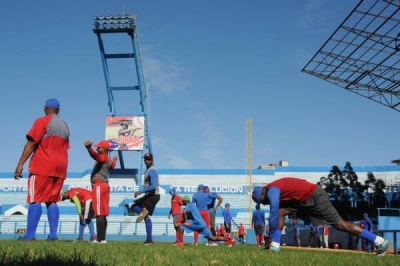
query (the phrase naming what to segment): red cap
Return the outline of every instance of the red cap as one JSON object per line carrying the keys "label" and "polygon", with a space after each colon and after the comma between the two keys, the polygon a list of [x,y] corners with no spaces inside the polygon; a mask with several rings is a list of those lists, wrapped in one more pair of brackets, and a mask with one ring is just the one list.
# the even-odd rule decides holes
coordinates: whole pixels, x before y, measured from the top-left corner
{"label": "red cap", "polygon": [[100,148],[100,147],[108,149],[110,149],[110,144],[109,142],[105,140],[101,140],[99,143],[94,145],[96,147]]}

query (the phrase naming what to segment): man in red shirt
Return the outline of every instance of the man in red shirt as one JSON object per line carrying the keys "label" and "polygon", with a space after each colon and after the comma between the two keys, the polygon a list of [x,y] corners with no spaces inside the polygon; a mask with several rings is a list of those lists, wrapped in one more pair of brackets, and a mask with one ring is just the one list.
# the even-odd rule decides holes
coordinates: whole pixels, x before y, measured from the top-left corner
{"label": "man in red shirt", "polygon": [[238,228],[239,230],[239,240],[241,244],[245,244],[244,242],[245,228],[241,222]]}
{"label": "man in red shirt", "polygon": [[95,163],[91,174],[92,194],[92,204],[94,213],[94,217],[96,217],[97,241],[93,241],[92,243],[101,243],[106,244],[107,217],[109,214],[110,187],[108,183],[109,181],[109,170],[114,169],[118,157],[115,155],[112,160],[108,154],[110,147],[110,143],[105,140],[100,141],[98,144],[94,145],[97,149],[97,152],[91,148],[93,141],[88,140],[84,144],[88,151],[90,156],[95,160]]}
{"label": "man in red shirt", "polygon": [[29,205],[27,219],[27,228],[26,235],[21,239],[26,241],[35,240],[37,227],[42,213],[42,208],[41,203],[45,203],[47,210],[47,214],[50,230],[47,241],[58,241],[57,233],[59,218],[59,209],[56,203],[61,200],[60,193],[67,174],[68,159],[69,139],[70,132],[67,125],[58,114],[60,110],[60,104],[57,99],[51,98],[46,101],[44,107],[45,116],[38,118],[34,123],[32,127],[26,135],[27,141],[14,173],[14,178],[17,180],[22,177],[23,165],[30,157],[29,167],[28,190],[27,202]]}
{"label": "man in red shirt", "polygon": [[69,190],[63,190],[61,195],[63,201],[67,199],[74,203],[77,209],[79,217],[80,224],[79,229],[79,233],[78,238],[73,242],[83,242],[83,239],[84,229],[87,224],[90,232],[90,238],[89,243],[97,239],[96,235],[94,231],[94,226],[92,222],[93,213],[92,202],[92,192],[86,189],[82,188],[73,188]]}
{"label": "man in red shirt", "polygon": [[183,235],[179,234],[178,229],[179,231],[179,223],[180,223],[182,219],[181,208],[182,204],[182,200],[181,196],[178,195],[175,188],[170,188],[169,193],[172,197],[171,198],[171,209],[168,215],[168,219],[170,219],[172,214],[174,227],[176,231],[176,242],[173,244],[179,246],[183,246]]}
{"label": "man in red shirt", "polygon": [[220,236],[224,236],[226,233],[224,224],[220,224],[220,228],[219,233]]}
{"label": "man in red shirt", "polygon": [[302,179],[290,177],[286,177],[274,181],[264,187],[258,186],[254,187],[252,194],[253,201],[265,205],[270,205],[270,231],[271,243],[268,243],[270,250],[275,251],[280,251],[280,242],[281,234],[284,224],[284,219],[286,215],[293,214],[304,220],[309,218],[315,226],[324,224],[324,221],[339,230],[355,235],[372,242],[378,247],[377,255],[382,256],[386,254],[386,251],[390,244],[388,240],[374,234],[354,224],[343,220],[331,203],[327,194],[323,188],[317,185]]}

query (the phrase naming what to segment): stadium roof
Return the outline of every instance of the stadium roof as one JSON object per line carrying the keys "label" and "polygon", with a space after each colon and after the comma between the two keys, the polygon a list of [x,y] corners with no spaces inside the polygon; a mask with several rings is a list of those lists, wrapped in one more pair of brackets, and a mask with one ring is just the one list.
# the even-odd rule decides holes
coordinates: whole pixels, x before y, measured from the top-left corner
{"label": "stadium roof", "polygon": [[362,0],[358,4],[307,64],[302,71],[335,84],[347,90],[389,107],[400,112],[400,24],[400,0]]}

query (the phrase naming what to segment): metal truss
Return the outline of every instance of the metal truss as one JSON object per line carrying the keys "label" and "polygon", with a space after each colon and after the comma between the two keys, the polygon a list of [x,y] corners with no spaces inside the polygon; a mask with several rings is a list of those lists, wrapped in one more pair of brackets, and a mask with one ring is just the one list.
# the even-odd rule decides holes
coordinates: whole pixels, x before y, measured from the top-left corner
{"label": "metal truss", "polygon": [[389,107],[400,112],[400,0],[361,0],[353,10],[318,51],[302,70],[302,72],[310,74],[342,87],[347,90]]}
{"label": "metal truss", "polygon": [[[140,152],[139,169],[127,169],[125,166],[122,150],[118,150],[120,166],[121,166],[120,173],[136,174],[138,171],[138,184],[141,184],[141,176],[145,171],[145,167],[143,161],[143,155],[147,152],[152,152],[151,140],[149,130],[149,97],[143,74],[142,64],[136,28],[136,15],[112,15],[108,16],[96,16],[92,18],[93,26],[93,32],[97,35],[107,91],[109,110],[108,116],[114,116],[118,115],[115,108],[116,104],[114,98],[114,91],[138,91],[140,100],[139,103],[139,111],[134,115],[144,116],[145,129],[144,136],[144,148]],[[127,86],[112,86],[108,61],[123,61],[119,59],[131,59],[136,71],[137,84],[135,85],[130,84]],[[103,34],[125,34],[128,36],[127,40],[131,42],[131,49],[125,53],[107,53],[105,47],[103,39]]]}

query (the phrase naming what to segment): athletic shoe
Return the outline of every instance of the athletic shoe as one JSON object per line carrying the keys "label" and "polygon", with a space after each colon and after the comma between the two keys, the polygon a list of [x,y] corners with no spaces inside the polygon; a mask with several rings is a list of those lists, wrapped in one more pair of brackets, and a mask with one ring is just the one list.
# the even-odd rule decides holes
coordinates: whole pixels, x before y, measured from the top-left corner
{"label": "athletic shoe", "polygon": [[269,250],[273,251],[274,252],[278,252],[282,249],[272,246],[271,245]]}
{"label": "athletic shoe", "polygon": [[384,256],[386,254],[387,250],[388,249],[390,245],[390,241],[388,239],[384,239],[384,242],[380,245],[378,247],[377,256]]}
{"label": "athletic shoe", "polygon": [[93,241],[97,242],[97,238],[95,238],[91,237],[88,242],[91,243],[95,242]]}
{"label": "athletic shoe", "polygon": [[208,245],[210,246],[218,246],[218,244],[214,242],[213,242]]}
{"label": "athletic shoe", "polygon": [[150,246],[148,245],[153,245],[153,241],[146,240],[143,244],[143,245]]}
{"label": "athletic shoe", "polygon": [[235,243],[236,242],[235,239],[231,238],[232,239],[228,240],[228,247],[232,247]]}
{"label": "athletic shoe", "polygon": [[193,243],[194,246],[198,246],[198,243]]}
{"label": "athletic shoe", "polygon": [[184,246],[184,243],[182,242],[177,242],[179,243],[175,243],[172,245],[177,246]]}
{"label": "athletic shoe", "polygon": [[96,240],[98,239],[93,239],[95,240],[90,241],[90,243],[95,244],[100,243]]}
{"label": "athletic shoe", "polygon": [[209,246],[211,244],[207,243],[206,242],[205,246]]}
{"label": "athletic shoe", "polygon": [[58,238],[56,237],[54,238],[47,238],[46,241],[54,242],[58,241]]}
{"label": "athletic shoe", "polygon": [[137,218],[136,221],[137,223],[143,221],[144,219],[148,214],[148,210],[143,210]]}
{"label": "athletic shoe", "polygon": [[73,242],[77,243],[78,241],[79,243],[84,241],[83,240],[82,238],[78,238],[72,241]]}
{"label": "athletic shoe", "polygon": [[107,244],[107,241],[105,240],[103,240],[97,243],[101,244]]}

